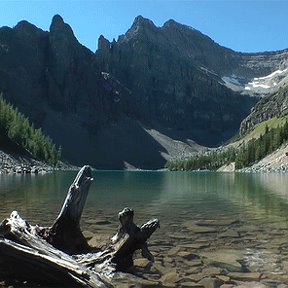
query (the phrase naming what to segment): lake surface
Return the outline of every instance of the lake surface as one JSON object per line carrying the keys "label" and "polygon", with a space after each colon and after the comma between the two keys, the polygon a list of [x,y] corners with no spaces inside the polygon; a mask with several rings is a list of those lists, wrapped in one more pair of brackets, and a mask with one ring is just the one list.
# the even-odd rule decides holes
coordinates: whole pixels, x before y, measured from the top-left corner
{"label": "lake surface", "polygon": [[[160,218],[161,228],[154,233],[149,242],[151,251],[155,256],[155,264],[149,265],[138,256],[136,263],[138,268],[136,272],[158,287],[193,287],[194,283],[206,281],[214,281],[217,287],[224,283],[235,285],[240,282],[260,282],[267,287],[275,287],[288,282],[288,174],[259,174],[192,172],[114,172],[98,171],[93,174],[94,180],[92,184],[83,214],[81,227],[89,239],[91,244],[97,245],[106,242],[116,231],[118,224],[117,214],[125,207],[133,208],[135,212],[135,223],[140,224],[154,217]],[[68,189],[77,172],[57,172],[52,174],[40,175],[0,175],[0,219],[7,217],[13,210],[17,210],[21,216],[32,224],[51,225],[60,210]]]}

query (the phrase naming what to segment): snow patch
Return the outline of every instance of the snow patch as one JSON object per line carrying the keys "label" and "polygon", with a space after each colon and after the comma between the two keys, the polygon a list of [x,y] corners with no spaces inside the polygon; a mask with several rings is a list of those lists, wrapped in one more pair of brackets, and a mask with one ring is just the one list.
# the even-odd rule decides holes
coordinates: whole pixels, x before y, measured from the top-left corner
{"label": "snow patch", "polygon": [[284,78],[288,76],[288,68],[287,68],[283,70],[277,70],[273,72],[268,75],[261,77],[257,77],[253,78],[250,82],[245,85],[244,90],[254,92],[260,94],[266,94],[272,92],[274,88],[281,84],[281,82]]}
{"label": "snow patch", "polygon": [[[235,75],[235,74],[224,76],[220,79],[224,82],[220,82],[228,88],[234,91],[240,92],[240,93],[253,96],[258,95],[265,95],[272,92],[276,91],[276,89],[285,83],[288,83],[288,67],[282,70],[278,69],[268,75],[262,77],[248,78]],[[206,71],[204,67],[200,67],[204,71]]]}
{"label": "snow patch", "polygon": [[277,70],[270,74],[266,76],[257,78],[254,78],[255,81],[259,80],[263,80],[272,78],[277,75],[282,74],[288,71],[288,68],[287,68],[283,70]]}
{"label": "snow patch", "polygon": [[266,89],[271,88],[271,86],[269,85],[262,84],[258,82],[251,82],[248,84],[251,84],[253,88],[258,88],[258,87]]}

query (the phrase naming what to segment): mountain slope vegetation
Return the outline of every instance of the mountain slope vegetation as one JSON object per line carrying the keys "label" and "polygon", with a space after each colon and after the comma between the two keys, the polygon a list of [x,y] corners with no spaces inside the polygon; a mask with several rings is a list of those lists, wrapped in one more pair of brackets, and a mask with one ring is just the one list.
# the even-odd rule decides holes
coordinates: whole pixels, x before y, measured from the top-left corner
{"label": "mountain slope vegetation", "polygon": [[41,129],[35,129],[33,124],[30,123],[28,119],[15,108],[4,100],[2,95],[0,95],[0,149],[8,151],[26,155],[31,156],[37,159],[42,160],[51,165],[56,166],[61,157],[61,153],[60,149],[57,149],[55,145],[50,138],[44,135]]}
{"label": "mountain slope vegetation", "polygon": [[235,166],[235,169],[240,169],[252,166],[274,152],[282,146],[287,146],[288,142],[288,117],[271,118],[258,124],[254,127],[245,135],[241,137],[235,142],[223,147],[203,153],[198,153],[187,159],[179,161],[171,161],[166,163],[166,167],[170,170],[217,170],[223,166],[227,166],[234,162]]}

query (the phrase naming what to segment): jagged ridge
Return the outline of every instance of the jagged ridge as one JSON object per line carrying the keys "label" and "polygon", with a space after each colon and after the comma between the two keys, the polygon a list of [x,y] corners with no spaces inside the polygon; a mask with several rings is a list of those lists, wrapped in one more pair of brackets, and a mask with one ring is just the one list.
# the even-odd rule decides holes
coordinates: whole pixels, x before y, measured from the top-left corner
{"label": "jagged ridge", "polygon": [[60,15],[56,15],[52,20],[50,31],[46,32],[25,21],[21,22],[13,28],[0,27],[0,89],[8,99],[51,137],[57,144],[62,146],[64,157],[74,163],[80,165],[86,162],[98,168],[119,169],[124,168],[126,164],[142,168],[161,168],[169,157],[182,157],[201,148],[195,145],[192,140],[208,145],[217,145],[235,133],[257,99],[246,96],[227,88],[222,78],[234,74],[243,82],[272,73],[288,60],[285,51],[257,54],[242,54],[220,46],[208,37],[194,29],[171,20],[167,21],[162,27],[156,27],[153,22],[140,16],[136,18],[130,29],[116,41],[111,43],[101,35],[99,39],[99,48],[95,54],[79,43],[69,25],[64,22]]}

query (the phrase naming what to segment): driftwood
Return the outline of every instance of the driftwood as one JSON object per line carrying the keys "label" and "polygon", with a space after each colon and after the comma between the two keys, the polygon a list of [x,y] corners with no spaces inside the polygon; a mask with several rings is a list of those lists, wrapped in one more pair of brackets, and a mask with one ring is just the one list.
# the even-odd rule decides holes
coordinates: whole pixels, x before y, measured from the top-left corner
{"label": "driftwood", "polygon": [[4,219],[0,225],[0,280],[18,280],[53,287],[63,286],[68,287],[113,287],[113,278],[117,271],[126,271],[133,263],[133,253],[137,250],[141,250],[143,256],[153,262],[153,256],[149,251],[146,241],[159,225],[159,220],[153,219],[139,227],[134,224],[133,219],[134,211],[129,208],[125,208],[118,214],[120,222],[117,234],[111,238],[111,242],[107,244],[105,248],[90,247],[80,229],[80,220],[85,203],[92,180],[91,168],[85,165],[79,172],[69,190],[62,208],[53,225],[49,227],[32,226],[26,221],[22,219],[16,211],[12,212],[10,218]]}

